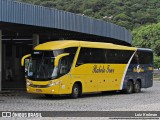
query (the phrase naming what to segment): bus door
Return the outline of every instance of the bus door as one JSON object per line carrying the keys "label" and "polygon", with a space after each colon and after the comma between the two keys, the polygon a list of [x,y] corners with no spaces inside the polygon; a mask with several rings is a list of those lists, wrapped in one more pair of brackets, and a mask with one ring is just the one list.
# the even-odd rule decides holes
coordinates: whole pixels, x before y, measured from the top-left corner
{"label": "bus door", "polygon": [[94,53],[95,49],[93,48],[81,48],[80,51],[76,64],[75,70],[75,74],[78,74],[83,85],[83,91],[86,92],[93,92],[97,91],[98,82],[96,81],[98,81],[97,76],[97,74],[93,73],[93,66],[96,64],[95,59],[96,58],[97,58]]}
{"label": "bus door", "polygon": [[72,63],[71,57],[72,59],[71,55],[69,55],[64,57],[63,57],[60,59],[58,68],[59,70],[58,69],[58,73],[60,85],[59,89],[60,87],[59,92],[61,94],[68,94],[69,93],[72,86],[70,85],[72,84],[70,78],[70,71]]}

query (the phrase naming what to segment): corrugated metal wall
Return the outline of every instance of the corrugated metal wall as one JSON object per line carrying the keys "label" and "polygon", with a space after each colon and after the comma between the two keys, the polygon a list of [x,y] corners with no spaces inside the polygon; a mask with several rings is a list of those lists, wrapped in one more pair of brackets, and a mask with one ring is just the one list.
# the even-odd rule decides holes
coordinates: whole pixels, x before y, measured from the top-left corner
{"label": "corrugated metal wall", "polygon": [[22,3],[6,0],[0,0],[0,21],[5,22],[15,23],[22,24],[37,26],[39,26],[51,28],[55,28],[67,30],[84,33],[88,34],[92,34],[105,37],[108,37],[124,41],[131,44],[132,38],[132,36],[130,32],[124,28],[111,23],[106,22],[104,21],[91,18],[84,16],[83,16],[68,12],[55,9],[52,9],[40,6]]}

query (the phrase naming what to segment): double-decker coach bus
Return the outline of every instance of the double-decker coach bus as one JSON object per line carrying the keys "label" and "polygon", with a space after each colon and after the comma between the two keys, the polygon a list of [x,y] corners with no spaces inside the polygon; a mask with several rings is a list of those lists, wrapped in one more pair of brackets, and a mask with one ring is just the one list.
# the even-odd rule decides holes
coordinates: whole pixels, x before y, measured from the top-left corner
{"label": "double-decker coach bus", "polygon": [[43,94],[47,97],[51,97],[53,95],[70,94],[72,98],[76,98],[80,96],[84,93],[106,91],[116,91],[122,90],[128,93],[139,93],[141,90],[141,88],[147,88],[152,86],[153,82],[153,54],[152,50],[143,48],[139,48],[117,45],[109,43],[92,42],[80,41],[62,40],[64,41],[56,41],[44,43],[39,45],[35,47],[32,53],[23,57],[21,61],[22,66],[24,66],[24,59],[29,57],[29,62],[27,75],[26,82],[27,92],[35,94]]}

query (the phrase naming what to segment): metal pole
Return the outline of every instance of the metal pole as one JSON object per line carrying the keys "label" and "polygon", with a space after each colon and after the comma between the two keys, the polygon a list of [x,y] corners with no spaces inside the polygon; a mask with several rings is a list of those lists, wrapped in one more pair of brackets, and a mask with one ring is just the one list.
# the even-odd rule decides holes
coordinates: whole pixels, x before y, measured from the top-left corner
{"label": "metal pole", "polygon": [[0,91],[2,91],[2,30],[0,30]]}
{"label": "metal pole", "polygon": [[33,34],[33,48],[39,44],[39,35],[37,34]]}

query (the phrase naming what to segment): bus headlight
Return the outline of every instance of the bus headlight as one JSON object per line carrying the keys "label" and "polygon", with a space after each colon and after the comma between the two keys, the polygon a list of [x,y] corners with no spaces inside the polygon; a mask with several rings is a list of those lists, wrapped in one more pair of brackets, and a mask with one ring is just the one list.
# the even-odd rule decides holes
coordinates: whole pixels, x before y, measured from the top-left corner
{"label": "bus headlight", "polygon": [[48,84],[48,87],[52,86],[57,85],[61,82],[58,81],[58,82],[49,81],[51,82]]}
{"label": "bus headlight", "polygon": [[32,84],[31,82],[27,80],[26,84],[29,86]]}
{"label": "bus headlight", "polygon": [[55,85],[55,83],[51,81],[50,82],[48,85],[48,87]]}

